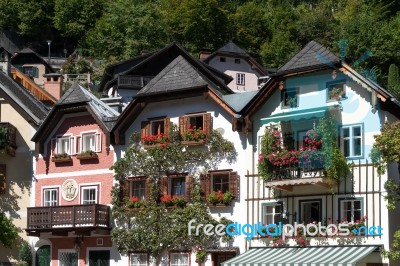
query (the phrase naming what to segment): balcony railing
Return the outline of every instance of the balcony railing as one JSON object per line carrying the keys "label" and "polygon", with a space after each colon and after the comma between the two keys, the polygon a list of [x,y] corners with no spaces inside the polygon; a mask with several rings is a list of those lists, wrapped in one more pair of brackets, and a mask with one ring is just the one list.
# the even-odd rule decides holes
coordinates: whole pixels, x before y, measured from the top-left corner
{"label": "balcony railing", "polygon": [[125,86],[137,88],[142,88],[150,82],[154,77],[152,76],[140,76],[126,75],[122,75],[118,77],[118,86]]}
{"label": "balcony railing", "polygon": [[50,232],[54,229],[72,229],[90,227],[99,227],[110,228],[110,207],[105,205],[95,204],[91,205],[79,205],[61,206],[35,207],[27,208],[28,212],[27,231],[35,231],[37,230]]}
{"label": "balcony railing", "polygon": [[268,168],[270,175],[270,181],[297,179],[302,178],[324,177],[324,168],[322,164],[318,162],[297,163],[291,162],[290,163],[282,166],[277,166],[269,164]]}
{"label": "balcony railing", "polygon": [[5,122],[0,122],[0,127],[6,130],[1,132],[0,133],[0,150],[4,151],[9,155],[14,157],[15,155],[15,149],[17,148],[16,141],[16,137],[17,129],[11,123]]}

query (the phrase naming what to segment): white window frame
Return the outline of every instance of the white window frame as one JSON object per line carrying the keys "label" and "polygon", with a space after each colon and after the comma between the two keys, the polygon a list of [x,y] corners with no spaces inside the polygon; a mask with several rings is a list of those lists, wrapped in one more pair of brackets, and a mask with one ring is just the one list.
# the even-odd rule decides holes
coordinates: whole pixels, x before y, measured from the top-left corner
{"label": "white window frame", "polygon": [[[354,212],[359,210],[360,212],[360,218],[364,215],[363,202],[363,198],[352,198],[350,199],[339,199],[340,205],[340,220],[342,220],[345,216],[347,220],[347,215],[345,215],[345,209],[344,207],[345,203],[350,202],[351,202],[351,211],[350,209],[351,215],[351,221],[346,221],[349,222],[356,222],[354,218]],[[360,209],[355,209],[354,204],[355,201],[359,201],[360,203]]]}
{"label": "white window frame", "polygon": [[[52,187],[48,188],[43,188],[43,199],[42,206],[58,206],[59,204],[59,188],[55,187]],[[46,192],[50,192],[50,194],[54,193],[56,194],[55,201],[56,199],[55,203],[51,198],[52,198],[50,195],[50,200],[46,200]]]}
{"label": "white window frame", "polygon": [[[345,125],[341,127],[340,132],[340,137],[341,135],[340,141],[341,141],[340,145],[343,153],[346,157],[347,158],[359,158],[363,157],[364,148],[364,129],[363,124],[354,124],[352,125]],[[356,138],[360,140],[360,154],[355,154],[355,142]],[[349,140],[349,153],[347,157],[344,152],[345,146],[345,140]],[[354,136],[353,131],[356,127],[360,127],[360,136]],[[349,137],[344,138],[344,129],[348,129],[349,131]]]}
{"label": "white window frame", "polygon": [[[170,266],[189,266],[190,262],[190,258],[188,253],[176,252],[171,252],[170,255]],[[173,263],[173,257],[175,256],[179,256],[178,261],[178,263]],[[181,261],[184,255],[186,258],[186,263]]]}
{"label": "white window frame", "polygon": [[[130,266],[147,266],[148,264],[148,255],[145,253],[130,253],[129,258],[129,260]],[[139,263],[134,264],[132,261],[132,257],[134,256],[138,257],[138,261]],[[142,260],[144,256],[145,258],[146,259]],[[142,257],[141,259],[139,258]]]}
{"label": "white window frame", "polygon": [[[301,223],[305,222],[303,218],[305,213],[304,205],[307,204],[315,203],[315,202],[319,204],[319,218],[318,216],[319,221],[314,221],[317,222],[322,222],[323,212],[323,203],[321,198],[317,198],[313,199],[308,199],[299,201],[300,214],[299,217],[299,223]],[[315,222],[313,221],[312,221],[310,222]]]}
{"label": "white window frame", "polygon": [[97,132],[98,131],[88,131],[86,132],[81,132],[80,137],[80,152],[89,151],[86,149],[84,149],[84,145],[85,137],[94,135],[94,147],[93,149],[89,149],[95,152],[101,152],[102,140],[102,134]]}
{"label": "white window frame", "polygon": [[[75,137],[71,134],[67,134],[69,135],[57,135],[55,139],[54,137],[51,142],[52,142],[51,148],[52,152],[52,156],[55,154],[60,154],[65,153],[69,155],[73,155],[75,152],[74,145],[75,141]],[[64,146],[61,150],[59,141],[61,141],[62,140],[68,140],[68,144],[69,146],[66,150]]]}
{"label": "white window frame", "polygon": [[[269,202],[265,203],[262,203],[261,215],[262,219],[262,223],[266,225],[271,224],[276,224],[275,217],[275,215],[280,214],[281,214],[283,218],[283,214],[284,216],[283,207],[283,202]],[[281,212],[276,212],[276,208],[278,205],[281,209]],[[267,212],[267,208],[270,207],[272,207],[272,213]],[[267,216],[271,216],[272,215],[271,220],[270,222],[266,221],[268,220]]]}
{"label": "white window frame", "polygon": [[[85,185],[80,187],[81,195],[81,199],[80,201],[82,205],[87,204],[89,205],[94,204],[98,204],[99,202],[99,186],[97,185]],[[84,203],[90,201],[89,199],[84,199],[84,190],[93,190],[91,189],[95,189],[95,203]]]}
{"label": "white window frame", "polygon": [[244,86],[245,84],[245,74],[243,73],[237,73],[236,76],[236,84],[239,85]]}

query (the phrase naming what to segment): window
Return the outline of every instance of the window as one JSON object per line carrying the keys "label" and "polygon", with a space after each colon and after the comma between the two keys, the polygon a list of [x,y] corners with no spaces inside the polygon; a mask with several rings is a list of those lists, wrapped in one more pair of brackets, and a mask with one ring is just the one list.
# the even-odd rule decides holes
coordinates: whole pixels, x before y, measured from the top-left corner
{"label": "window", "polygon": [[175,178],[171,178],[171,195],[186,195],[186,177],[173,177]]}
{"label": "window", "polygon": [[245,84],[245,74],[243,73],[237,73],[236,76],[236,83],[237,85],[241,85],[244,86]]}
{"label": "window", "polygon": [[314,222],[318,222],[322,220],[321,200],[317,199],[318,200],[310,200],[300,201],[300,223],[304,222],[306,224]]}
{"label": "window", "polygon": [[343,153],[346,158],[355,157],[362,157],[363,129],[362,125],[352,125],[350,126],[343,126],[341,129],[341,145]]}
{"label": "window", "polygon": [[188,266],[189,264],[189,254],[185,253],[171,253],[170,256],[170,265],[173,266]]}
{"label": "window", "polygon": [[277,223],[277,219],[278,217],[282,217],[283,213],[283,205],[281,202],[278,202],[274,203],[266,203],[262,204],[262,223],[266,225],[271,224],[275,224]]}
{"label": "window", "polygon": [[224,57],[220,57],[220,62],[226,62],[226,58]]}
{"label": "window", "polygon": [[235,58],[234,61],[236,64],[240,64],[240,59],[239,58]]}
{"label": "window", "polygon": [[339,219],[342,221],[344,220],[350,222],[355,222],[358,220],[360,220],[363,215],[362,208],[362,199],[340,199],[340,210],[341,210]]}
{"label": "window", "polygon": [[38,76],[38,69],[37,67],[29,66],[24,66],[22,69],[24,70],[22,71],[26,76],[37,78]]}
{"label": "window", "polygon": [[159,134],[165,134],[169,132],[170,119],[166,117],[162,118],[151,118],[146,121],[143,121],[141,125],[141,135],[142,139],[147,136],[155,136]]}
{"label": "window", "polygon": [[327,86],[327,99],[328,101],[333,100],[339,100],[345,98],[345,89],[344,82],[339,82],[341,83],[336,82],[334,83],[328,83]]}
{"label": "window", "polygon": [[216,253],[212,254],[212,259],[214,263],[213,265],[216,266],[221,266],[223,262],[228,260],[236,256],[236,253],[234,252],[222,252],[220,253]]}
{"label": "window", "polygon": [[150,129],[151,135],[156,135],[165,133],[168,133],[164,131],[165,129],[165,121],[163,120],[154,120],[150,121]]}
{"label": "window", "polygon": [[95,151],[96,149],[96,135],[94,134],[84,134],[82,137],[82,151]]}
{"label": "window", "polygon": [[139,200],[144,200],[146,195],[146,180],[144,179],[139,179],[131,181],[131,195],[129,196],[134,196],[138,197]]}
{"label": "window", "polygon": [[298,90],[295,88],[291,88],[293,89],[286,89],[282,90],[281,94],[282,102],[282,107],[298,107]]}
{"label": "window", "polygon": [[82,187],[81,194],[81,204],[85,205],[88,204],[97,204],[98,202],[98,187],[96,186],[84,186],[86,187]]}
{"label": "window", "polygon": [[228,191],[233,194],[234,198],[239,199],[239,177],[235,171],[229,170],[218,170],[216,171],[211,171],[206,175],[201,176],[200,180],[203,193],[206,198],[208,197],[211,192],[220,190],[224,193]]}
{"label": "window", "polygon": [[56,188],[52,188],[48,189],[44,189],[43,192],[43,206],[57,206],[58,204],[58,189]]}
{"label": "window", "polygon": [[72,155],[74,152],[74,137],[72,136],[57,136],[57,138],[53,139],[52,140],[52,154],[65,154]]}
{"label": "window", "polygon": [[0,164],[0,194],[5,194],[6,192],[6,165],[4,164]]}
{"label": "window", "polygon": [[147,254],[143,254],[133,253],[134,254],[130,254],[130,266],[146,266],[147,264]]}
{"label": "window", "polygon": [[59,252],[59,256],[58,258],[59,262],[59,266],[78,266],[78,256],[77,252],[73,251],[68,251],[70,252]]}
{"label": "window", "polygon": [[179,128],[181,135],[189,130],[195,129],[199,129],[206,133],[207,135],[212,129],[212,120],[211,113],[200,113],[198,114],[190,114],[179,118]]}

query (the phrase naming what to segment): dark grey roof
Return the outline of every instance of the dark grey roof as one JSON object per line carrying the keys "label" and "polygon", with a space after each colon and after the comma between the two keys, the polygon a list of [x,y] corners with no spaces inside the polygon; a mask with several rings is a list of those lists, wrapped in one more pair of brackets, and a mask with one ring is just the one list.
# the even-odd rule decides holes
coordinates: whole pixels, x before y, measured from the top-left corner
{"label": "dark grey roof", "polygon": [[24,54],[28,53],[31,53],[36,54],[32,49],[28,48],[25,48],[17,52],[17,53],[21,54],[26,53]]}
{"label": "dark grey roof", "polygon": [[46,106],[28,91],[10,77],[4,73],[5,72],[0,71],[0,89],[9,96],[10,99],[16,103],[34,120],[37,125],[39,125],[41,120],[45,118],[49,110]]}
{"label": "dark grey roof", "polygon": [[218,49],[217,52],[228,53],[240,54],[244,55],[248,55],[244,50],[239,47],[234,43],[231,41],[224,46]]}
{"label": "dark grey roof", "polygon": [[278,69],[277,74],[285,72],[290,72],[296,70],[309,68],[321,66],[325,65],[326,66],[332,66],[338,63],[340,63],[340,59],[326,48],[321,45],[315,41],[311,41],[298,53],[288,62],[285,65]]}
{"label": "dark grey roof", "polygon": [[257,90],[253,91],[241,93],[237,93],[228,95],[225,95],[222,97],[225,102],[230,106],[237,112],[239,112],[256,96],[259,91]]}
{"label": "dark grey roof", "polygon": [[176,58],[155,77],[143,88],[138,92],[137,96],[144,95],[148,95],[165,93],[175,91],[185,90],[187,89],[206,86],[209,84],[203,76],[186,60],[180,55]]}
{"label": "dark grey roof", "polygon": [[56,104],[57,106],[70,104],[83,103],[87,103],[91,108],[98,118],[100,118],[105,124],[107,128],[111,129],[111,128],[119,115],[119,113],[103,102],[86,89],[78,84],[73,84],[64,94],[60,100]]}

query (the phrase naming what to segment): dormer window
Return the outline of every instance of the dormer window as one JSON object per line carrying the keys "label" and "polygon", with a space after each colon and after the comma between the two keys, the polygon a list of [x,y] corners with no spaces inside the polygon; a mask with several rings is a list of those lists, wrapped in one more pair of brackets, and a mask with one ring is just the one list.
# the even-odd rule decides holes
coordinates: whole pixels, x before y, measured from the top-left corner
{"label": "dormer window", "polygon": [[226,58],[224,57],[220,57],[220,62],[226,62]]}
{"label": "dormer window", "polygon": [[66,154],[71,155],[74,153],[73,148],[74,139],[73,136],[67,135],[63,135],[65,136],[58,136],[54,139],[52,139],[52,151],[53,155],[56,154]]}
{"label": "dormer window", "polygon": [[239,58],[235,58],[234,60],[235,64],[240,64],[241,62]]}
{"label": "dormer window", "polygon": [[245,74],[243,73],[237,73],[236,76],[236,84],[239,85],[244,86],[245,84]]}

